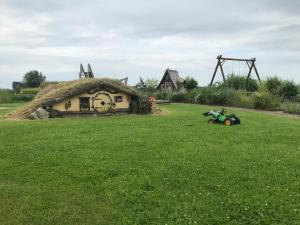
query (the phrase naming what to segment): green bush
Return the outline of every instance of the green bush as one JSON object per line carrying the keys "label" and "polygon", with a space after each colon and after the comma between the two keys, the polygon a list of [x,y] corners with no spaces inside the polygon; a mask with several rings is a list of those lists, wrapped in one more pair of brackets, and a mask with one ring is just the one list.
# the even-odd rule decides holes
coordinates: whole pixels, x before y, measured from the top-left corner
{"label": "green bush", "polygon": [[199,88],[195,89],[194,89],[190,91],[185,93],[187,100],[188,103],[196,103],[197,96],[198,96],[201,91],[201,89],[197,89]]}
{"label": "green bush", "polygon": [[268,77],[266,81],[264,82],[265,88],[266,86],[267,91],[273,95],[280,95],[280,88],[283,82],[282,81],[279,77],[275,76],[271,77]]}
{"label": "green bush", "polygon": [[198,103],[205,104],[226,105],[233,105],[236,91],[232,89],[224,88],[217,88],[213,87],[211,88],[207,87],[209,88],[202,88],[200,92],[196,98],[196,102]]}
{"label": "green bush", "polygon": [[228,87],[235,90],[246,90],[250,92],[254,92],[258,90],[258,85],[257,81],[250,77],[248,80],[248,84],[247,82],[247,78],[244,76],[239,76],[234,74],[230,74],[229,76],[228,74],[226,81],[227,87]]}
{"label": "green bush", "polygon": [[283,108],[284,112],[290,113],[293,114],[300,114],[300,103],[298,102],[286,102],[283,104]]}
{"label": "green bush", "polygon": [[187,93],[181,92],[176,92],[178,93],[174,93],[170,94],[169,99],[170,100],[173,102],[181,102],[185,103],[188,102],[188,98]]}
{"label": "green bush", "polygon": [[246,93],[243,91],[237,91],[235,94],[234,102],[233,105],[238,107],[249,108],[253,108],[254,106],[254,102],[252,93],[251,95]]}
{"label": "green bush", "polygon": [[0,103],[9,103],[13,102],[13,98],[12,100],[14,94],[13,91],[6,89],[0,89]]}
{"label": "green bush", "polygon": [[300,102],[300,94],[298,94],[295,98],[296,103],[297,102]]}
{"label": "green bush", "polygon": [[163,92],[159,91],[159,92],[154,93],[153,97],[157,98],[155,99],[164,100],[168,100],[169,99],[169,95],[171,95],[167,92]]}
{"label": "green bush", "polygon": [[35,96],[34,94],[16,94],[12,96],[13,103],[14,102],[27,102],[33,100]]}
{"label": "green bush", "polygon": [[282,96],[282,98],[287,99],[293,99],[297,96],[298,92],[298,89],[295,83],[294,82],[294,81],[285,80],[280,87],[279,92],[280,96]]}
{"label": "green bush", "polygon": [[273,95],[268,92],[258,92],[253,95],[253,104],[254,108],[259,109],[277,109],[280,107],[281,103],[281,99],[278,97]]}
{"label": "green bush", "polygon": [[31,101],[34,97],[36,95],[30,94],[14,94],[14,91],[5,89],[1,89],[3,90],[0,90],[0,103],[5,103],[22,102]]}

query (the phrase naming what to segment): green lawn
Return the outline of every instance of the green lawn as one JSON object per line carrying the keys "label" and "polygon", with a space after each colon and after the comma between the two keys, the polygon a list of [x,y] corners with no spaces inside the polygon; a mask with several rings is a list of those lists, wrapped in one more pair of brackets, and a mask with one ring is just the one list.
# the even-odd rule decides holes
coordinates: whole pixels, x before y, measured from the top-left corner
{"label": "green lawn", "polygon": [[117,116],[113,117],[53,119],[46,121],[0,121],[0,224],[18,225],[23,224],[87,224],[127,224],[131,225],[158,224],[205,224],[214,225],[226,224],[230,225],[253,224],[300,224],[300,119],[236,110],[242,121],[242,125],[230,127],[219,125],[209,125],[202,113],[214,107],[183,104],[173,104],[162,107],[169,115],[157,116]]}

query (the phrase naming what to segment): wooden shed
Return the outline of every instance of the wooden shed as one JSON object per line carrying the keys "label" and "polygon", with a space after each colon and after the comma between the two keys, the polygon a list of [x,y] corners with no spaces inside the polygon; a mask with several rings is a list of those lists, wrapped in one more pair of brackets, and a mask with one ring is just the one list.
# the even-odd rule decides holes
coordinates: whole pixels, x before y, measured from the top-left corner
{"label": "wooden shed", "polygon": [[157,88],[159,90],[167,92],[171,92],[177,90],[178,90],[178,83],[183,82],[184,79],[180,77],[178,71],[169,69],[166,69],[166,70]]}

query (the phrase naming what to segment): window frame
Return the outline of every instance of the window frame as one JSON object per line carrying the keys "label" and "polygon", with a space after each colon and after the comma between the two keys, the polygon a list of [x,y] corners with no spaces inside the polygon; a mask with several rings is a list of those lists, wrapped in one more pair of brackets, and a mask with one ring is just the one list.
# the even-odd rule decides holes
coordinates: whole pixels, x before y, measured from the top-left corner
{"label": "window frame", "polygon": [[114,96],[114,102],[119,103],[124,101],[124,96],[122,95],[116,95],[118,96]]}

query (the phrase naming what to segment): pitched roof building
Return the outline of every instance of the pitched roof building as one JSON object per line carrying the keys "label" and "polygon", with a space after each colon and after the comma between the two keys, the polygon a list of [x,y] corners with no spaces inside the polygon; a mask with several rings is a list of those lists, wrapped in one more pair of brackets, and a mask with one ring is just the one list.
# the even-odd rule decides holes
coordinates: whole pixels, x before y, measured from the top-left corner
{"label": "pitched roof building", "polygon": [[161,81],[160,82],[157,88],[159,90],[163,91],[170,92],[174,91],[178,89],[178,84],[179,82],[183,82],[184,79],[179,76],[178,71],[169,69],[167,69],[164,74]]}

